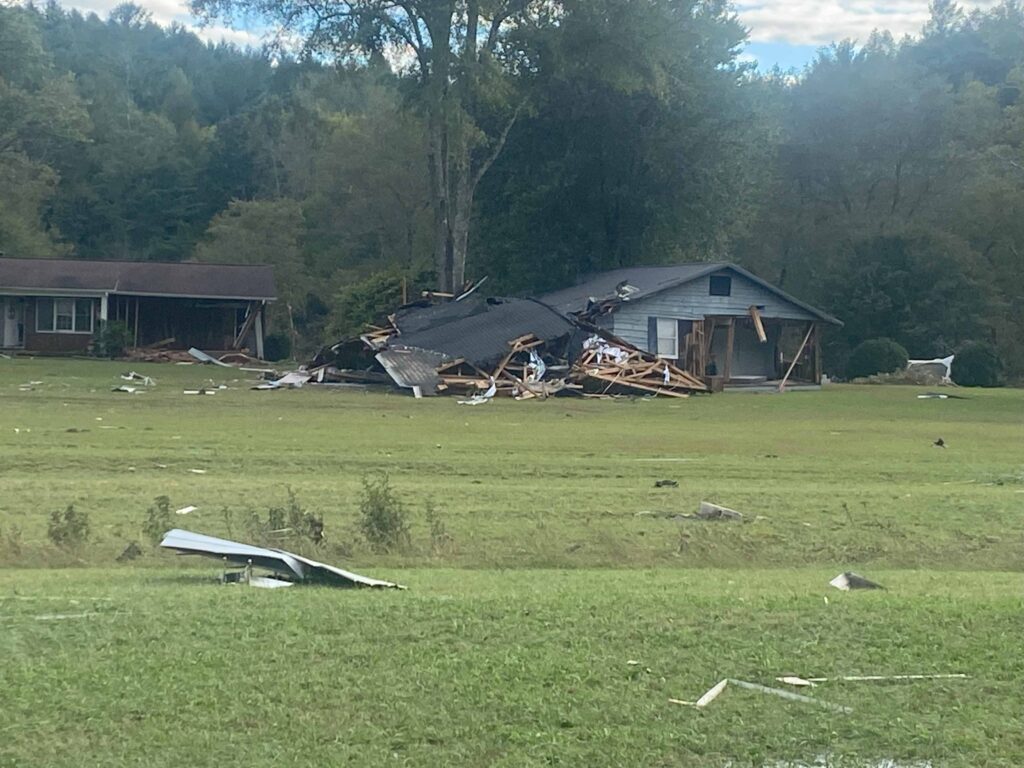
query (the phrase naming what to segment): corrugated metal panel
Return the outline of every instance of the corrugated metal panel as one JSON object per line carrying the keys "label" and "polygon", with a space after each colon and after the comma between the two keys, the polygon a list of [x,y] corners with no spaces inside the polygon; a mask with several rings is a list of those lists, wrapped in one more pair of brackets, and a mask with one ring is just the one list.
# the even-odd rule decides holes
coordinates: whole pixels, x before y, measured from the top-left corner
{"label": "corrugated metal panel", "polygon": [[431,351],[411,348],[401,345],[392,345],[388,348],[376,354],[376,358],[399,387],[407,388],[420,387],[427,392],[434,392],[441,380],[437,373],[437,369],[444,361],[444,355]]}

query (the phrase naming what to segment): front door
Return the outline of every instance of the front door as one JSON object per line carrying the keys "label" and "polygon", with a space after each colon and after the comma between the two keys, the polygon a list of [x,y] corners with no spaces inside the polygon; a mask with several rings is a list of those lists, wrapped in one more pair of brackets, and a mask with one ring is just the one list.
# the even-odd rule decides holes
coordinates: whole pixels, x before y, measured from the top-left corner
{"label": "front door", "polygon": [[0,346],[7,348],[20,348],[24,346],[24,302],[23,298],[7,297],[0,300],[0,327],[2,331],[0,335]]}

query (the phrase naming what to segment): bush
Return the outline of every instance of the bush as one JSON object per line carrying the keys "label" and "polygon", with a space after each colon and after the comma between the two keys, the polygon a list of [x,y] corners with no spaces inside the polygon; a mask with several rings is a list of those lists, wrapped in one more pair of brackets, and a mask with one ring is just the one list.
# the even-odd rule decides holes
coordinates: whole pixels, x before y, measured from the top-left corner
{"label": "bush", "polygon": [[291,339],[286,334],[280,333],[275,333],[267,336],[264,341],[264,358],[270,361],[278,361],[287,359],[291,355],[292,349]]}
{"label": "bush", "polygon": [[142,526],[142,532],[154,547],[158,545],[166,532],[174,527],[171,516],[169,497],[162,495],[154,498],[154,504],[147,509],[145,521]]}
{"label": "bush", "polygon": [[72,549],[87,541],[90,526],[87,512],[78,512],[73,505],[69,505],[63,512],[56,510],[51,513],[47,533],[49,540],[59,547],[66,549]]}
{"label": "bush", "polygon": [[93,353],[100,357],[113,358],[122,356],[133,343],[133,333],[123,321],[107,321],[101,323],[93,339]]}
{"label": "bush", "polygon": [[909,357],[905,348],[895,341],[885,338],[879,338],[866,341],[857,346],[851,354],[846,367],[847,378],[852,379],[870,376],[881,373],[891,373],[902,370],[907,367]]}
{"label": "bush", "polygon": [[[293,490],[289,487],[287,491],[288,498],[286,506],[268,508],[265,520],[255,510],[251,511],[246,522],[246,530],[251,539],[263,544],[287,539],[302,543],[310,542],[317,546],[322,544],[324,536],[324,527],[323,518],[303,508]],[[230,529],[230,521],[225,512],[225,519]]]}
{"label": "bush", "polygon": [[998,353],[991,345],[979,342],[967,342],[955,355],[951,369],[951,378],[957,385],[972,387],[999,387],[1002,381],[1003,365]]}
{"label": "bush", "polygon": [[373,549],[379,552],[386,552],[408,548],[410,541],[409,525],[405,508],[391,489],[388,475],[384,474],[376,479],[364,477],[362,498],[360,504],[361,517],[360,528],[367,541]]}

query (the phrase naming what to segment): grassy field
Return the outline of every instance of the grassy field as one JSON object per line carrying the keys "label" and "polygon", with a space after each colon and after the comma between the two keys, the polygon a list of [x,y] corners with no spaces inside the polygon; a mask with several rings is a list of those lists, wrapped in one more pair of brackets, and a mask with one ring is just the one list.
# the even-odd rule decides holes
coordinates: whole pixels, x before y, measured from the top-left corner
{"label": "grassy field", "polygon": [[[1024,759],[1024,664],[1018,651],[1024,619],[1024,391],[963,391],[969,400],[917,400],[914,387],[835,387],[819,393],[714,396],[683,401],[497,402],[481,407],[349,390],[251,391],[244,373],[198,366],[133,366],[158,381],[145,395],[112,393],[124,365],[90,361],[0,360],[0,558],[0,689],[0,765],[445,765],[870,766],[1018,766]],[[350,592],[312,588],[269,592],[216,586],[217,566],[153,551],[140,532],[146,509],[159,494],[199,510],[175,522],[198,531],[245,538],[244,519],[286,501],[288,487],[327,524],[320,559],[410,585],[408,592]],[[733,688],[702,712],[667,700],[694,699],[723,676],[770,684],[774,677],[947,672],[971,674],[970,681],[825,684],[811,695],[853,708],[849,715]],[[413,519],[411,549],[378,555],[361,542],[357,526],[362,479],[386,471]],[[90,543],[60,551],[45,536],[49,514],[72,503],[91,517]],[[744,511],[742,524],[671,520],[703,498]],[[826,581],[845,568],[863,571],[890,587],[878,593],[838,593]],[[424,509],[430,499],[451,538],[442,547],[432,542]],[[113,562],[129,541],[142,542],[146,553],[128,565]],[[210,380],[229,387],[210,397],[181,394]],[[654,488],[660,478],[679,481],[676,488]]]}

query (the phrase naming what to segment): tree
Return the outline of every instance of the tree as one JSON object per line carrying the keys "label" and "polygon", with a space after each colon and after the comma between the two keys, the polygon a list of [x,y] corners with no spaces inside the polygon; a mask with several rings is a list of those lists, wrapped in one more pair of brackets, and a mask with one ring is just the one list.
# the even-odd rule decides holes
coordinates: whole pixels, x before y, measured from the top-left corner
{"label": "tree", "polygon": [[301,0],[191,0],[192,11],[206,18],[231,18],[237,15],[258,15],[279,25],[283,36],[300,36],[306,53],[348,62],[387,57],[412,85],[416,104],[424,112],[428,138],[426,151],[434,232],[433,249],[440,289],[453,291],[464,283],[470,225],[477,186],[500,153],[524,105],[515,87],[515,75],[534,67],[523,47],[523,28],[552,23],[561,4],[552,0]]}
{"label": "tree", "polygon": [[300,205],[294,201],[285,199],[272,201],[232,201],[226,210],[217,215],[211,222],[205,236],[196,249],[197,260],[218,263],[266,264],[273,265],[279,301],[271,306],[271,324],[279,323],[287,327],[293,343],[293,347],[297,346],[294,316],[302,307],[311,284],[301,250],[304,221]]}
{"label": "tree", "polygon": [[58,233],[49,228],[44,219],[44,208],[56,192],[59,175],[53,166],[65,150],[84,141],[88,119],[70,77],[55,71],[52,59],[44,47],[36,14],[29,9],[0,7],[0,250],[18,256],[49,256],[65,252]]}

